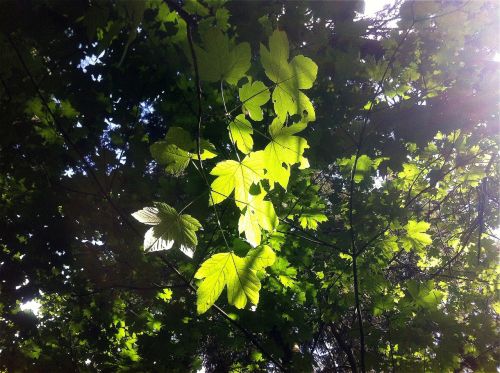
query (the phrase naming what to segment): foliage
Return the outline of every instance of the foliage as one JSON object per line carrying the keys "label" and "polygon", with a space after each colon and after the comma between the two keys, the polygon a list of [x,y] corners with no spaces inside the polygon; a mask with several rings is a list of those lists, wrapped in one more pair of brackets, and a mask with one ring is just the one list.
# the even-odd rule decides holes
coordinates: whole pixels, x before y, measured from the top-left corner
{"label": "foliage", "polygon": [[240,309],[244,308],[247,303],[247,299],[255,305],[259,303],[259,292],[261,284],[256,274],[257,271],[273,264],[276,255],[268,245],[261,248],[250,251],[246,257],[242,258],[231,252],[215,254],[204,262],[195,274],[196,279],[203,280],[197,290],[197,309],[200,314],[206,312],[216,301],[220,295],[224,287],[227,286],[227,291],[228,303]]}
{"label": "foliage", "polygon": [[[498,186],[498,81],[496,3],[488,1],[398,1],[372,17],[361,17],[363,2],[278,1],[268,2],[126,0],[81,2],[40,1],[31,5],[10,1],[0,3],[0,111],[3,124],[0,128],[0,223],[0,371],[103,371],[232,372],[267,371],[320,372],[377,371],[495,372],[498,365]],[[37,314],[25,309],[29,300],[41,304]]]}
{"label": "foliage", "polygon": [[155,226],[146,231],[143,247],[145,251],[156,251],[167,250],[171,248],[175,245],[178,246],[183,253],[192,258],[197,242],[196,231],[202,227],[198,220],[187,214],[180,214],[172,207],[164,203],[155,203],[155,207],[147,207],[132,214],[135,219],[142,223]]}

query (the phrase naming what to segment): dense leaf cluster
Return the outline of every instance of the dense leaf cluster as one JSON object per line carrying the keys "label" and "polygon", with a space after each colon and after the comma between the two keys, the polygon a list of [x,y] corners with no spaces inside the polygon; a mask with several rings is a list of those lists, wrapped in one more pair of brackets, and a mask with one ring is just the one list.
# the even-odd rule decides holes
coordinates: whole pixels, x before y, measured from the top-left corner
{"label": "dense leaf cluster", "polygon": [[[498,364],[498,184],[498,62],[497,2],[489,1],[397,1],[372,17],[362,17],[363,2],[179,0],[109,1],[94,0],[83,2],[53,1],[21,2],[5,1],[0,4],[0,285],[0,371],[88,371],[243,372],[258,371],[323,372],[378,371],[495,372]],[[30,301],[41,306],[36,314],[25,308]]]}

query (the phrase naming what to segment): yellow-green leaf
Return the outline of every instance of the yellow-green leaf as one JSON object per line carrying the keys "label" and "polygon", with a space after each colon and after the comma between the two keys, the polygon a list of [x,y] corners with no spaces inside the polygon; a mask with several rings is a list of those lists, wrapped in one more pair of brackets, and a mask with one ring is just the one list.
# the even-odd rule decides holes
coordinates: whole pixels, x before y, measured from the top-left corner
{"label": "yellow-green leaf", "polygon": [[252,139],[253,129],[251,123],[247,120],[243,114],[239,114],[229,125],[229,129],[231,138],[241,152],[247,154],[252,151],[253,145],[253,137]]}
{"label": "yellow-green leaf", "polygon": [[242,103],[242,109],[244,113],[248,113],[251,119],[255,121],[261,121],[263,118],[263,112],[261,106],[268,102],[270,98],[270,93],[268,89],[262,81],[256,81],[252,83],[249,82],[243,85],[239,90],[239,96]]}
{"label": "yellow-green leaf", "polygon": [[302,55],[295,56],[289,63],[289,43],[285,32],[276,30],[269,39],[269,49],[261,44],[260,48],[261,62],[268,78],[276,84],[272,97],[276,114],[284,123],[288,115],[300,114],[304,120],[311,121],[315,121],[315,112],[310,100],[301,90],[311,88],[317,76],[317,65],[310,59]]}
{"label": "yellow-green leaf", "polygon": [[278,223],[278,219],[275,212],[273,204],[269,201],[263,201],[265,194],[263,193],[257,196],[251,196],[250,204],[246,208],[245,213],[240,216],[238,227],[240,233],[244,232],[247,240],[253,247],[258,246],[261,242],[261,229],[271,231],[275,229]]}
{"label": "yellow-green leaf", "polygon": [[424,221],[417,222],[417,221],[410,220],[405,227],[407,234],[402,240],[403,244],[403,248],[408,251],[412,248],[417,249],[421,249],[431,244],[432,243],[432,239],[430,235],[425,232],[430,228],[430,224]]}
{"label": "yellow-green leaf", "polygon": [[[159,141],[151,145],[150,150],[153,157],[159,164],[165,166],[165,171],[173,175],[179,175],[185,170],[191,160],[198,158],[196,141],[192,140],[191,135],[181,127],[170,127],[164,140]],[[217,156],[214,146],[203,138],[200,142],[201,156],[202,160],[210,159]]]}
{"label": "yellow-green leaf", "polygon": [[266,178],[268,178],[272,186],[277,182],[286,190],[290,174],[290,167],[295,164],[300,163],[299,169],[303,169],[309,167],[308,160],[303,155],[305,149],[309,148],[309,146],[304,138],[294,135],[298,132],[302,131],[306,126],[306,122],[301,122],[288,126],[284,126],[278,118],[275,118],[269,129],[271,141],[264,150],[265,162],[265,167],[267,171]]}
{"label": "yellow-green leaf", "polygon": [[273,264],[274,258],[272,250],[268,247],[258,250],[252,251],[243,259],[232,252],[216,254],[204,262],[195,274],[195,278],[202,281],[197,290],[197,310],[199,314],[206,312],[217,300],[225,287],[227,287],[227,297],[229,303],[240,309],[244,308],[248,301],[257,306],[259,300],[259,291],[261,287],[260,281],[255,272]]}
{"label": "yellow-green leaf", "polygon": [[220,162],[213,168],[210,174],[218,177],[211,183],[211,191],[210,204],[216,204],[222,202],[234,191],[235,204],[242,210],[249,204],[251,198],[250,193],[250,188],[252,184],[257,183],[264,177],[264,155],[262,151],[257,152],[253,152],[248,155],[240,162],[232,160],[228,160]]}

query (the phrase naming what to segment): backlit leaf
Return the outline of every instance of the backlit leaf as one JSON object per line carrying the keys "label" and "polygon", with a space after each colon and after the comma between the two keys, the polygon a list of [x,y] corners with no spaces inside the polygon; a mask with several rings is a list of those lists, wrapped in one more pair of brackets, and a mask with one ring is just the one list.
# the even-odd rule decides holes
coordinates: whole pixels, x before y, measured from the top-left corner
{"label": "backlit leaf", "polygon": [[421,249],[431,244],[432,243],[432,239],[430,235],[426,233],[430,227],[430,224],[424,221],[417,222],[411,219],[405,227],[407,235],[402,239],[403,243],[403,248],[408,251],[412,248],[417,249]]}
{"label": "backlit leaf", "polygon": [[243,114],[239,114],[229,125],[229,129],[232,141],[233,141],[241,152],[248,154],[252,150],[253,146],[253,137],[252,139],[253,130],[252,126]]}
{"label": "backlit leaf", "polygon": [[276,30],[269,39],[269,49],[261,44],[260,48],[261,62],[268,78],[276,84],[272,95],[275,111],[282,122],[285,122],[287,115],[299,114],[304,120],[311,121],[315,121],[315,112],[311,102],[307,96],[299,90],[311,88],[316,78],[318,66],[309,58],[301,55],[296,56],[289,63],[289,46],[288,39],[285,32]]}
{"label": "backlit leaf", "polygon": [[228,160],[220,162],[213,168],[210,174],[218,177],[211,183],[211,192],[210,203],[216,204],[222,202],[234,191],[234,197],[236,205],[243,210],[249,203],[251,198],[250,193],[250,188],[252,184],[257,183],[264,177],[264,155],[262,151],[257,152],[253,152],[248,155],[240,162],[232,160]]}
{"label": "backlit leaf", "polygon": [[196,231],[200,229],[201,225],[196,219],[189,215],[185,214],[180,214],[172,207],[164,203],[156,202],[153,207],[147,207],[132,214],[132,216],[142,223],[154,226],[146,232],[144,242],[144,250],[148,252],[168,250],[174,246],[179,248],[187,256],[192,257],[197,243]]}
{"label": "backlit leaf", "polygon": [[259,291],[261,287],[260,281],[255,272],[273,264],[274,258],[272,250],[267,246],[264,248],[250,252],[247,256],[243,258],[238,256],[232,252],[216,254],[204,262],[195,274],[195,278],[202,281],[197,290],[197,310],[199,314],[206,312],[217,300],[225,287],[227,287],[227,298],[229,303],[240,309],[245,307],[248,301],[255,305],[259,303]]}
{"label": "backlit leaf", "polygon": [[[150,150],[153,157],[159,164],[165,166],[165,171],[173,175],[179,175],[185,170],[191,160],[197,160],[198,158],[196,141],[192,140],[191,135],[181,127],[170,127],[164,140],[159,141],[151,145]],[[213,158],[217,156],[214,146],[203,138],[200,142],[201,154],[201,159],[204,160]]]}
{"label": "backlit leaf", "polygon": [[238,227],[240,233],[244,232],[247,240],[254,247],[259,245],[261,241],[261,230],[271,231],[275,229],[278,223],[278,219],[275,212],[273,205],[270,201],[264,201],[263,199],[265,195],[263,194],[256,196],[251,196],[250,204],[246,208],[245,213],[240,216]]}
{"label": "backlit leaf", "polygon": [[242,108],[244,113],[248,112],[251,119],[255,121],[261,121],[263,118],[263,112],[261,107],[269,101],[270,97],[270,93],[268,89],[262,81],[256,81],[252,83],[249,82],[243,85],[239,90],[239,97],[242,104]]}
{"label": "backlit leaf", "polygon": [[290,167],[295,164],[300,163],[299,169],[303,169],[309,167],[308,160],[303,155],[305,149],[309,148],[309,146],[304,138],[294,135],[305,128],[306,124],[302,122],[294,124],[288,127],[283,125],[278,118],[275,118],[269,129],[271,141],[264,150],[266,175],[272,186],[276,182],[286,189],[287,187],[290,174]]}

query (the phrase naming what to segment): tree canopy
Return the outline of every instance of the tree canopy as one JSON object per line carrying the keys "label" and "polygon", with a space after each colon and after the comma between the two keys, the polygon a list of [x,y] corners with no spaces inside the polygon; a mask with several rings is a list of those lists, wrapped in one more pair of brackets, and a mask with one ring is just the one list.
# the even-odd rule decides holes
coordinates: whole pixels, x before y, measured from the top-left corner
{"label": "tree canopy", "polygon": [[[22,2],[7,0],[0,3],[0,363],[0,372],[91,372],[95,371],[184,372],[496,372],[499,364],[498,321],[500,311],[498,249],[499,202],[498,73],[498,3],[494,1],[431,1],[397,0],[372,16],[363,16],[364,1],[89,0],[83,1],[42,0]],[[27,304],[39,304],[39,310],[28,309]]]}

